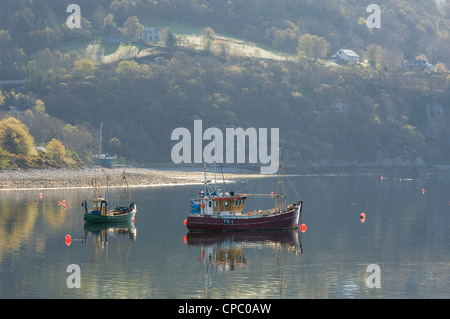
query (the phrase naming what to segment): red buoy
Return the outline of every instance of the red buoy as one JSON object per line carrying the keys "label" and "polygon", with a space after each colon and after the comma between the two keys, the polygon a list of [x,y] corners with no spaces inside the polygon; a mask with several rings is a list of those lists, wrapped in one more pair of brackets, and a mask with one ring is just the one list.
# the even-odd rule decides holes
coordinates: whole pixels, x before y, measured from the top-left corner
{"label": "red buoy", "polygon": [[365,213],[361,213],[360,215],[360,219],[363,224],[365,221],[366,216]]}
{"label": "red buoy", "polygon": [[187,219],[186,218],[183,222],[183,223],[186,227],[187,223]]}
{"label": "red buoy", "polygon": [[305,224],[301,224],[300,227],[300,231],[302,232],[306,232],[307,226]]}
{"label": "red buoy", "polygon": [[70,246],[71,242],[71,237],[69,234],[65,236],[65,242],[67,246]]}

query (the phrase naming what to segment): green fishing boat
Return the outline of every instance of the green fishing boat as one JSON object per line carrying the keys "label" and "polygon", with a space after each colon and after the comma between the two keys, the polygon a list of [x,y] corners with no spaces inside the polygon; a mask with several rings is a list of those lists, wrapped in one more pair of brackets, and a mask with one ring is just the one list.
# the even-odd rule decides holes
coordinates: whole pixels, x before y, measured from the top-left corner
{"label": "green fishing boat", "polygon": [[[131,201],[131,196],[129,190],[128,183],[126,180],[125,172],[122,173],[122,182],[125,183],[127,191],[125,195],[122,190],[122,186],[117,187],[117,204],[112,208],[109,207],[108,195],[104,196],[100,196],[100,188],[101,186],[96,176],[91,182],[94,190],[94,197],[92,209],[88,210],[88,205],[86,199],[82,203],[82,207],[83,205],[85,210],[84,217],[84,221],[90,223],[114,223],[133,222],[137,211],[136,204]],[[104,170],[102,170],[106,175],[106,194],[108,194],[109,183],[110,179]],[[123,196],[128,199],[127,204],[121,204]]]}

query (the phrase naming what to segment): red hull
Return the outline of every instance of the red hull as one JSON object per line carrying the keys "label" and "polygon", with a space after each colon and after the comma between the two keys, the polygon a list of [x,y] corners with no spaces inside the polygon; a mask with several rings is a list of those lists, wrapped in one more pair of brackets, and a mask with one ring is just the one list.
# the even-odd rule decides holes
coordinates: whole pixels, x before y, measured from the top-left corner
{"label": "red hull", "polygon": [[187,216],[186,225],[189,231],[231,231],[254,230],[285,229],[292,229],[298,227],[298,223],[302,208],[302,201],[300,201],[298,206],[287,212],[279,214],[261,217],[250,217],[228,218],[219,218],[195,215]]}

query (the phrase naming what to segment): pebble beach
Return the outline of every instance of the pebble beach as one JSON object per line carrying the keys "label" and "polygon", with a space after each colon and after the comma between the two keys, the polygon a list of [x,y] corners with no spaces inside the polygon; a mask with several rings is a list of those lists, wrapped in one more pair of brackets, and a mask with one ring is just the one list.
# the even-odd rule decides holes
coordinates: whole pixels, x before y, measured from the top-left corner
{"label": "pebble beach", "polygon": [[[112,168],[92,167],[90,168],[68,169],[52,169],[8,170],[0,171],[0,190],[41,189],[56,189],[87,188],[91,188],[91,180],[95,177],[105,180],[106,174],[115,182],[121,182],[122,173],[125,172],[129,187],[144,187],[170,185],[191,184],[202,184],[204,179],[204,175],[202,170],[179,170],[169,169],[135,168],[131,167],[121,168]],[[231,180],[241,178],[262,176],[261,175],[247,172],[224,173],[225,180]],[[211,179],[210,173],[208,178]]]}

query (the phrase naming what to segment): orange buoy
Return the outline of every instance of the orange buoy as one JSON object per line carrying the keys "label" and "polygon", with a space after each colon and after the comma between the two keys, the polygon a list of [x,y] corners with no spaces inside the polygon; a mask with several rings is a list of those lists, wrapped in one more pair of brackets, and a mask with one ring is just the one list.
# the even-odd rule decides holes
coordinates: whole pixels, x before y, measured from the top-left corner
{"label": "orange buoy", "polygon": [[300,231],[302,232],[306,232],[307,226],[305,224],[301,224],[300,227]]}
{"label": "orange buoy", "polygon": [[183,223],[186,227],[187,223],[187,219],[186,218],[183,222]]}

